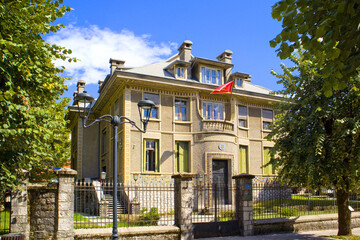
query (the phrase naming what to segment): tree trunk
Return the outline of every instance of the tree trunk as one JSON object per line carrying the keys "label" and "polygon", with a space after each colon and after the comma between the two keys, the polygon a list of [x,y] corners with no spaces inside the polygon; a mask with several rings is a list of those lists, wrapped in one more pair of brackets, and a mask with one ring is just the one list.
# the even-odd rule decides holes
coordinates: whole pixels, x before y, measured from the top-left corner
{"label": "tree trunk", "polygon": [[337,191],[336,189],[337,196],[338,216],[338,235],[351,235],[351,213],[348,207],[349,205],[349,192],[343,189],[338,189]]}

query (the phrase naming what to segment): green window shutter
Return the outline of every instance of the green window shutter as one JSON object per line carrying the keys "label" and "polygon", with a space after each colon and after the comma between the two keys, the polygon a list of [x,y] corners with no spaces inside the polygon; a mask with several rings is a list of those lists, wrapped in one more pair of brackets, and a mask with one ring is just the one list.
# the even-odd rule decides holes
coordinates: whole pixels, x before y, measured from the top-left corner
{"label": "green window shutter", "polygon": [[179,153],[181,168],[180,166],[181,172],[189,172],[188,154],[188,143],[186,142],[182,142],[180,144],[180,148],[179,150],[180,154]]}
{"label": "green window shutter", "polygon": [[[270,148],[266,147],[264,149],[264,165],[268,163],[269,161],[270,163]],[[273,174],[273,170],[272,165],[270,165],[268,166],[263,168],[263,173],[267,175]]]}
{"label": "green window shutter", "polygon": [[158,140],[156,140],[155,143],[155,171],[158,172],[159,172],[159,149]]}
{"label": "green window shutter", "polygon": [[248,173],[248,168],[247,151],[247,146],[240,146],[239,159],[239,163],[240,163],[239,167],[239,171],[240,175],[242,173]]}
{"label": "green window shutter", "polygon": [[147,171],[146,166],[146,157],[147,159],[146,152],[146,141],[144,138],[143,143],[143,156],[142,167],[143,171]]}

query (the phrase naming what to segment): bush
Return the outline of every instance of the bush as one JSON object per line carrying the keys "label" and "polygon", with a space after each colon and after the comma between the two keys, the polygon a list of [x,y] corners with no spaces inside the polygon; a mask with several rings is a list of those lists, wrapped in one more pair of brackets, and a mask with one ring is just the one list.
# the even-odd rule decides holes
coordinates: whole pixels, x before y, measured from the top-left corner
{"label": "bush", "polygon": [[226,221],[235,219],[235,211],[231,210],[224,210],[226,211],[221,211],[220,214],[220,219],[223,219],[223,221]]}
{"label": "bush", "polygon": [[156,225],[157,225],[158,221],[160,218],[160,216],[158,212],[158,208],[154,207],[152,207],[149,212],[147,208],[144,208],[141,210],[141,214],[139,220],[139,225],[143,226]]}
{"label": "bush", "polygon": [[278,208],[277,210],[279,215],[280,214],[282,216],[297,216],[299,215],[296,209],[292,208],[289,208],[285,207],[283,208]]}

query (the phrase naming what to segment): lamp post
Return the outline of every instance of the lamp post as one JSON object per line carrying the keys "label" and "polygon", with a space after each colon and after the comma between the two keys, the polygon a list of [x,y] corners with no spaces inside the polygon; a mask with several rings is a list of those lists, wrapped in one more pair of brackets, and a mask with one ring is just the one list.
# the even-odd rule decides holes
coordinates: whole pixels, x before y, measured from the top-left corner
{"label": "lamp post", "polygon": [[[102,116],[96,119],[91,123],[87,125],[86,123],[88,118],[91,113],[92,108],[92,104],[95,99],[88,93],[85,91],[78,94],[75,98],[77,105],[78,111],[83,122],[83,127],[87,128],[98,122],[103,121],[109,122],[113,127],[113,136],[114,140],[113,145],[113,224],[112,239],[118,240],[117,219],[117,157],[118,135],[118,126],[124,123],[129,123],[141,132],[145,134],[152,108],[156,105],[153,101],[147,99],[139,101],[138,104],[140,119],[143,124],[143,130],[138,127],[135,122],[124,116],[113,115],[107,114]],[[144,119],[143,116],[142,112],[144,112]]]}

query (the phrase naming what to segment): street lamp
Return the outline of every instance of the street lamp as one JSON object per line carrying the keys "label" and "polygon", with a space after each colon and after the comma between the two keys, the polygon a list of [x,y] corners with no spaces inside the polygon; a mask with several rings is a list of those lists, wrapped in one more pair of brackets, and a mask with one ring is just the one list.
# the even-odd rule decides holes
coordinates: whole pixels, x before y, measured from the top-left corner
{"label": "street lamp", "polygon": [[93,103],[95,99],[88,93],[85,91],[78,94],[75,98],[75,103],[77,103],[77,108],[81,118],[82,118],[84,128],[87,128],[98,122],[103,121],[109,122],[113,127],[113,136],[114,140],[113,145],[113,226],[112,239],[118,240],[117,219],[117,162],[118,130],[118,126],[124,123],[129,123],[141,132],[145,133],[152,109],[156,104],[152,101],[147,99],[139,101],[138,104],[140,119],[143,125],[143,130],[138,127],[135,122],[124,116],[113,115],[107,114],[102,116],[96,119],[91,123],[87,125],[86,122],[91,113]]}

